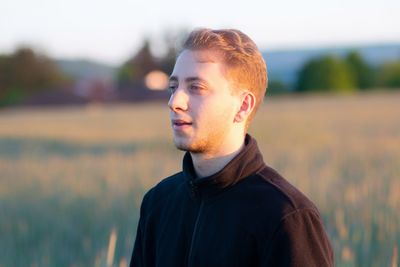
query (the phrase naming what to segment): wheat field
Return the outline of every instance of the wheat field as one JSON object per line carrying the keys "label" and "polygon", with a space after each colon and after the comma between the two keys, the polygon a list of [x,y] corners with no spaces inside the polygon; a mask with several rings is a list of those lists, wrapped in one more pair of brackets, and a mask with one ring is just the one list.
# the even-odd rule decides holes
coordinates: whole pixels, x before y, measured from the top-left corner
{"label": "wheat field", "polygon": [[[182,153],[173,147],[166,103],[104,106],[95,104],[82,107],[5,109],[0,111],[0,266],[127,266],[133,245],[138,217],[138,209],[144,192],[164,177],[180,170]],[[334,249],[337,266],[398,266],[396,257],[400,243],[400,92],[380,92],[349,95],[319,95],[273,98],[267,98],[249,131],[257,140],[267,164],[276,169],[311,198],[319,208]]]}

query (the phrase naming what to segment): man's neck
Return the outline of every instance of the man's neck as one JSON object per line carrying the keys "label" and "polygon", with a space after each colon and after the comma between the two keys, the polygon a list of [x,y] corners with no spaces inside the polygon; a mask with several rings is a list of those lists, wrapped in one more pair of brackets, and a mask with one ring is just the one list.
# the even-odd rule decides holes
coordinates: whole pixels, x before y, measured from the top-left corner
{"label": "man's neck", "polygon": [[191,153],[192,160],[194,168],[196,175],[200,178],[209,176],[214,174],[223,169],[236,155],[240,153],[244,146],[244,137],[242,141],[233,146],[228,150],[223,150],[218,153]]}

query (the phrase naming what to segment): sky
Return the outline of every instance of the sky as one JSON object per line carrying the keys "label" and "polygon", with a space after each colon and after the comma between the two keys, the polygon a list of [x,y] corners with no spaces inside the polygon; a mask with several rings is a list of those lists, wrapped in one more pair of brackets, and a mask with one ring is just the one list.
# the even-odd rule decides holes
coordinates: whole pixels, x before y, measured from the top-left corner
{"label": "sky", "polygon": [[163,38],[166,32],[176,32],[183,29],[189,30],[195,27],[222,28],[237,28],[249,35],[262,50],[275,50],[317,47],[390,43],[400,43],[400,0],[329,0],[282,0],[268,1],[244,0],[240,1],[214,0],[189,1],[179,0],[107,0],[0,0],[0,54],[11,53],[19,46],[28,45],[54,58],[79,59],[89,59],[117,66],[121,64],[136,52],[146,37],[154,41],[153,49],[157,52],[165,49]]}

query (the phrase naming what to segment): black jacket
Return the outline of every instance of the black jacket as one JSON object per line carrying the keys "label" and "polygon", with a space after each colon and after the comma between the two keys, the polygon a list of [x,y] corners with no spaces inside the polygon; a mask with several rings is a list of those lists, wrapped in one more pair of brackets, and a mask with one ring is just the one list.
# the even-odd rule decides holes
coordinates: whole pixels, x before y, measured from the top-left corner
{"label": "black jacket", "polygon": [[333,253],[318,211],[312,202],[271,168],[265,165],[255,140],[247,134],[244,149],[218,173],[206,178],[196,179],[190,153],[186,153],[183,160],[183,171],[163,180],[145,195],[142,203],[139,222],[130,267],[181,267],[217,267],[286,266],[296,266],[317,267],[333,266]]}

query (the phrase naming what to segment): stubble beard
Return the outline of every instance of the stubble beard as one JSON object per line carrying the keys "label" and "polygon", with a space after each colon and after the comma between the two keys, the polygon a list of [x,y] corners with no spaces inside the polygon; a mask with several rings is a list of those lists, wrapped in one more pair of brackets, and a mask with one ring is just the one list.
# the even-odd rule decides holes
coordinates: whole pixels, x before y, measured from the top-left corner
{"label": "stubble beard", "polygon": [[195,136],[192,138],[189,136],[174,136],[174,143],[177,149],[195,154],[210,153],[214,153],[218,151],[225,139],[227,132],[225,129],[219,131],[215,131],[210,133],[205,136]]}
{"label": "stubble beard", "polygon": [[175,138],[174,137],[174,141],[176,148],[182,151],[185,151],[196,154],[199,153],[204,153],[206,150],[207,152],[207,141],[203,140],[199,140],[194,142],[184,142],[186,141],[181,142]]}

